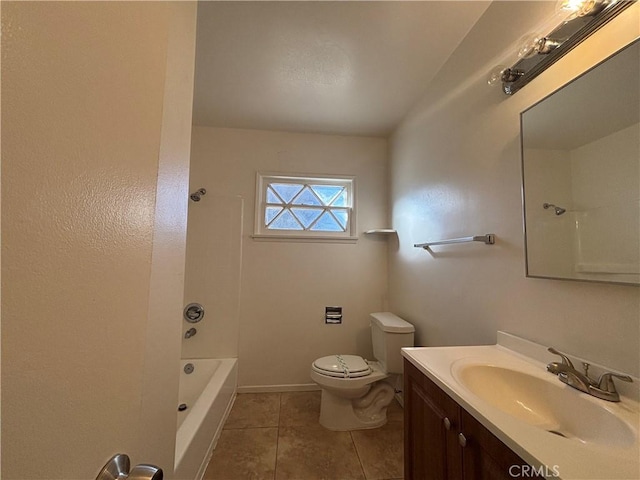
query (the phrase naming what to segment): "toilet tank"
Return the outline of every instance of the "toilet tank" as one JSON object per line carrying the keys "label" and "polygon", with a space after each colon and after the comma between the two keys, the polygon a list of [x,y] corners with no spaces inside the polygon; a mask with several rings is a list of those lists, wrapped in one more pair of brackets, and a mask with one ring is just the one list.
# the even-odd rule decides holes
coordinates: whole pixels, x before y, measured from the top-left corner
{"label": "toilet tank", "polygon": [[414,326],[390,312],[380,312],[370,314],[373,351],[375,359],[379,362],[386,373],[403,373],[403,364],[401,352],[401,347],[409,347],[414,345]]}

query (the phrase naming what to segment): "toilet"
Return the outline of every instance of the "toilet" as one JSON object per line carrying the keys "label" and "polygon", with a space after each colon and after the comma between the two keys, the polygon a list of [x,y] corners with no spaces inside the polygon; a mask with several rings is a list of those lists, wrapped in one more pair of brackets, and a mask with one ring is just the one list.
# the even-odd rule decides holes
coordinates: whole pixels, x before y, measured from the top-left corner
{"label": "toilet", "polygon": [[370,314],[373,350],[375,361],[369,361],[355,355],[332,355],[320,358],[314,361],[311,368],[311,379],[321,387],[322,392],[321,401],[320,424],[329,430],[340,431],[375,428],[386,424],[386,411],[395,394],[395,389],[389,376],[402,374],[403,368],[401,348],[413,346],[415,328],[411,324],[390,312],[379,312]]}

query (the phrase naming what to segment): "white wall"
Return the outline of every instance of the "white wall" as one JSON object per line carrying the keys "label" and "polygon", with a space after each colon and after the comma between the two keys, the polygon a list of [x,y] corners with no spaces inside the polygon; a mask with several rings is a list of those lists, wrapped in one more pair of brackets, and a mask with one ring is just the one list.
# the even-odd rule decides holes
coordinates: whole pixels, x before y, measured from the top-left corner
{"label": "white wall", "polygon": [[[385,139],[247,130],[193,127],[191,183],[223,196],[241,195],[244,200],[241,294],[240,308],[239,387],[310,384],[309,371],[311,362],[318,357],[335,353],[354,353],[369,357],[371,353],[368,313],[386,308],[387,276],[386,239],[362,235],[361,231],[387,226],[387,143]],[[256,171],[273,171],[315,174],[344,174],[356,176],[357,190],[359,239],[356,244],[258,241],[251,238],[253,232]],[[344,323],[340,326],[323,324],[324,306],[341,305],[344,310]],[[204,235],[199,241],[207,242]]]}
{"label": "white wall", "polygon": [[114,453],[127,452],[134,463],[156,463],[171,479],[175,433],[187,196],[187,187],[195,27],[195,4],[150,2],[11,2],[2,4],[2,157],[2,478],[7,479],[94,479],[102,466]]}
{"label": "white wall", "polygon": [[[205,313],[203,319],[195,324],[182,320],[182,358],[226,358],[238,356],[240,286],[242,239],[243,200],[238,196],[227,196],[217,195],[214,183],[208,183],[206,195],[202,196],[200,202],[190,202],[189,209],[185,279],[184,304],[199,303],[203,306]],[[189,191],[193,192],[201,188],[199,175],[192,170],[193,184]],[[196,328],[197,334],[189,338],[184,338],[185,332],[191,328]]]}
{"label": "white wall", "polygon": [[[423,345],[495,344],[496,330],[505,330],[638,376],[640,366],[639,323],[640,304],[638,287],[525,278],[521,204],[519,113],[551,92],[639,36],[638,4],[634,5],[512,97],[506,97],[486,85],[486,74],[495,63],[503,50],[513,48],[519,37],[553,9],[553,2],[494,2],[445,66],[425,96],[394,134],[391,146],[391,193],[393,226],[399,231],[400,247],[390,251],[390,309],[416,325],[418,342]],[[412,247],[413,243],[488,232],[497,234],[497,245],[470,244],[438,248],[433,255]]]}

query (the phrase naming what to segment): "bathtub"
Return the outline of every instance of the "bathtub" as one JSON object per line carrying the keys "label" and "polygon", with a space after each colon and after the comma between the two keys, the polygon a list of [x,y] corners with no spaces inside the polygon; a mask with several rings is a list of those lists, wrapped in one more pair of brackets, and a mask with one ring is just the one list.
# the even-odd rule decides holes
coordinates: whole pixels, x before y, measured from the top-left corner
{"label": "bathtub", "polygon": [[[179,404],[186,404],[188,409],[178,412],[175,457],[174,478],[181,480],[198,480],[202,478],[207,465],[235,397],[237,386],[237,359],[182,359],[179,389]],[[189,374],[184,373],[184,366],[191,362],[195,367],[193,373]]]}

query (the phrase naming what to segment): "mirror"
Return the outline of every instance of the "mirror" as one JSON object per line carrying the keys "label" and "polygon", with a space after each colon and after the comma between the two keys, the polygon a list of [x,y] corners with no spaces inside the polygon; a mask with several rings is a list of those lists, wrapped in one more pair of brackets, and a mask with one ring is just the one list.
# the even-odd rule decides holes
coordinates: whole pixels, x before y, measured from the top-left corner
{"label": "mirror", "polygon": [[521,114],[522,166],[526,261],[527,276],[640,285],[640,42],[634,42]]}

